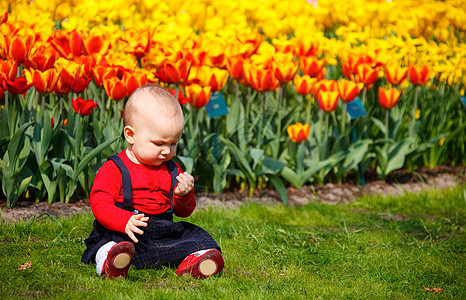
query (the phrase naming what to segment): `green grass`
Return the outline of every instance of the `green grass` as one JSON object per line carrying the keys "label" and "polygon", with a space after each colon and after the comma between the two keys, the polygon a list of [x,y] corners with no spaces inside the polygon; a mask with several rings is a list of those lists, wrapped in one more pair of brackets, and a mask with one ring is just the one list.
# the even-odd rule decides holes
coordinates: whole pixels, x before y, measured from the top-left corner
{"label": "green grass", "polygon": [[[39,220],[32,219],[27,223],[0,225],[0,298],[131,299],[281,299],[322,298],[329,299],[393,298],[412,299],[433,298],[466,299],[465,242],[466,185],[443,191],[434,190],[397,197],[364,197],[349,205],[332,205],[312,203],[304,207],[291,207],[250,204],[231,210],[217,208],[201,209],[185,220],[205,228],[221,245],[226,263],[224,271],[221,275],[202,280],[178,278],[172,268],[138,270],[130,269],[127,280],[106,280],[95,275],[95,266],[81,264],[80,258],[84,248],[83,241],[92,229],[92,214],[86,214],[58,220],[45,216]],[[423,286],[443,288],[441,294],[425,291]],[[17,270],[20,265],[32,261],[32,266],[25,270]]]}

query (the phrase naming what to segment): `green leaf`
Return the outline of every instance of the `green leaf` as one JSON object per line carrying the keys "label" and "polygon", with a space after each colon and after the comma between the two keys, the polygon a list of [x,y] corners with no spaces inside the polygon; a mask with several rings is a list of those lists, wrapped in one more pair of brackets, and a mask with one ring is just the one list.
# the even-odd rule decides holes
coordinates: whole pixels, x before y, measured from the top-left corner
{"label": "green leaf", "polygon": [[280,176],[281,176],[294,186],[295,188],[299,188],[303,186],[303,182],[302,182],[300,177],[290,168],[287,166],[285,166],[282,170],[280,174]]}
{"label": "green leaf", "polygon": [[258,164],[261,160],[261,159],[264,154],[264,150],[255,148],[254,148],[250,150],[250,154],[253,159],[253,165],[252,169],[255,170]]}
{"label": "green leaf", "polygon": [[251,187],[255,187],[256,181],[256,176],[252,170],[244,155],[241,151],[235,144],[230,141],[225,139],[224,137],[220,137],[220,140],[225,144],[237,161],[242,170],[245,174]]}
{"label": "green leaf", "polygon": [[365,140],[360,140],[355,144],[351,145],[346,153],[346,157],[344,162],[343,163],[342,168],[342,172],[344,172],[352,169],[358,165],[360,163],[364,156],[367,152],[370,144],[371,144],[372,140],[368,139],[363,139]]}
{"label": "green leaf", "polygon": [[267,175],[267,176],[272,183],[275,189],[276,189],[280,196],[284,204],[287,205],[288,203],[288,197],[287,193],[286,188],[283,182],[278,176],[274,175]]}
{"label": "green leaf", "polygon": [[285,166],[285,163],[282,162],[278,160],[272,158],[266,155],[262,158],[262,169],[264,170],[265,174],[271,174],[275,175],[280,173]]}
{"label": "green leaf", "polygon": [[405,158],[408,153],[408,152],[410,145],[408,138],[404,140],[395,144],[390,148],[392,149],[389,153],[387,161],[387,166],[385,170],[385,175],[388,175],[391,171],[402,168],[404,164]]}
{"label": "green leaf", "polygon": [[181,162],[184,166],[184,170],[189,173],[191,174],[194,166],[194,161],[191,157],[181,156],[177,156],[177,157]]}
{"label": "green leaf", "polygon": [[74,170],[73,179],[75,182],[79,175],[82,171],[83,171],[86,166],[88,166],[92,159],[93,159],[99,154],[107,147],[121,137],[117,136],[107,141],[106,141],[98,146],[86,155],[79,163],[76,170]]}

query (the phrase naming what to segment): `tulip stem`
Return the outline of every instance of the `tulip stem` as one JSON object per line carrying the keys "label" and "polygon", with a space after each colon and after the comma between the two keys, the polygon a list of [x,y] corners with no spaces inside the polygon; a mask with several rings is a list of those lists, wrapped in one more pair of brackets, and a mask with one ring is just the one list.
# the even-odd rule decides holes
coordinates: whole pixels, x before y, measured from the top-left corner
{"label": "tulip stem", "polygon": [[417,101],[420,88],[420,86],[416,86],[415,89],[414,97],[413,102],[412,117],[410,125],[410,135],[412,135],[414,130],[415,125],[416,117],[415,118],[417,107]]}
{"label": "tulip stem", "polygon": [[389,111],[387,108],[385,111],[385,124],[386,128],[385,137],[387,140],[389,137]]}
{"label": "tulip stem", "polygon": [[44,116],[45,114],[45,95],[42,95],[41,108],[41,116]]}
{"label": "tulip stem", "polygon": [[347,107],[347,103],[345,102],[343,102],[343,108],[342,112],[343,110],[342,119],[342,132],[344,138],[346,134],[346,117]]}
{"label": "tulip stem", "polygon": [[361,101],[361,103],[364,104],[366,96],[367,89],[365,85],[362,92]]}
{"label": "tulip stem", "polygon": [[8,113],[9,101],[8,102],[9,94],[9,93],[6,89],[5,91],[5,109]]}

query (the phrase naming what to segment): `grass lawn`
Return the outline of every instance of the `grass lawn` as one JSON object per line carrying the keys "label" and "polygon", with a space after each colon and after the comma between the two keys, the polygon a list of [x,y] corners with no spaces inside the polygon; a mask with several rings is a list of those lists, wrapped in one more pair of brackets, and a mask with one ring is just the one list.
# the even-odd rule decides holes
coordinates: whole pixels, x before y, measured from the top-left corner
{"label": "grass lawn", "polygon": [[[93,215],[87,214],[57,220],[45,215],[19,224],[0,224],[0,298],[121,299],[289,299],[312,298],[352,299],[369,298],[403,298],[410,299],[435,298],[466,299],[465,244],[466,185],[444,191],[432,190],[423,193],[394,197],[371,196],[362,198],[348,205],[332,205],[312,203],[304,207],[291,207],[250,204],[231,210],[220,208],[199,209],[190,217],[184,220],[199,225],[212,234],[222,248],[226,265],[221,275],[202,280],[195,280],[188,277],[178,278],[172,268],[137,270],[130,268],[127,280],[106,280],[95,275],[95,265],[85,265],[80,262],[85,240],[92,228]],[[442,289],[441,294],[425,290],[423,286]],[[31,261],[30,267],[23,270],[16,270],[23,264]]]}

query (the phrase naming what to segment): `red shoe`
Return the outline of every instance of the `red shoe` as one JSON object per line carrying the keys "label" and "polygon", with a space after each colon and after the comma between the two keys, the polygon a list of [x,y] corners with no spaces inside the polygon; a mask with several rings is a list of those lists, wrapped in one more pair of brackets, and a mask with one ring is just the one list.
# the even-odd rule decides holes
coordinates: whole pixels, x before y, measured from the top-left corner
{"label": "red shoe", "polygon": [[125,278],[127,277],[127,273],[131,263],[131,260],[133,256],[135,251],[135,247],[131,242],[126,241],[115,244],[108,253],[107,258],[104,263],[104,270],[106,278],[116,278],[120,277]]}
{"label": "red shoe", "polygon": [[186,274],[191,274],[194,278],[198,278],[203,279],[207,277],[212,276],[222,271],[224,265],[224,261],[221,254],[218,250],[214,249],[210,249],[208,250],[204,250],[193,253],[186,257],[181,263],[176,272],[177,276],[182,276]]}

